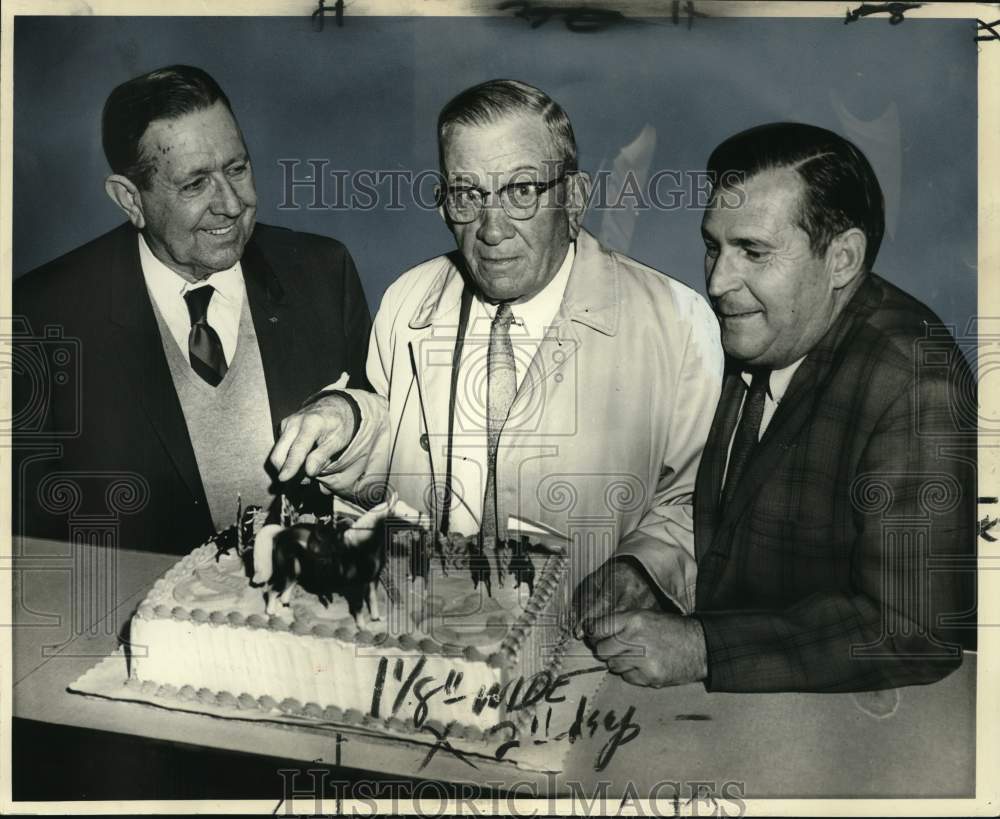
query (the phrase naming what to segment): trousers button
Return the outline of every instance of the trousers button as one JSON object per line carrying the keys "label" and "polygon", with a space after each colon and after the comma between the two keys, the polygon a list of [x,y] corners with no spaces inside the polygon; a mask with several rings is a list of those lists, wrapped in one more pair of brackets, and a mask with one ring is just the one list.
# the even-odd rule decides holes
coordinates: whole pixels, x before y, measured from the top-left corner
{"label": "trousers button", "polygon": [[425,451],[429,451],[429,436],[425,433],[420,436],[419,443],[421,448]]}

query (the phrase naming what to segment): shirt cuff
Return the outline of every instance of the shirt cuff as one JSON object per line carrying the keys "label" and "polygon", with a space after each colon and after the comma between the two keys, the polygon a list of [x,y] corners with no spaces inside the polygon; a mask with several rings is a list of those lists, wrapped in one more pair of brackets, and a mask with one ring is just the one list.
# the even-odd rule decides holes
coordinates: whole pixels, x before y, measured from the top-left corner
{"label": "shirt cuff", "polygon": [[612,557],[631,557],[638,561],[661,593],[669,599],[684,616],[694,612],[696,594],[697,570],[694,558],[679,547],[665,542],[633,533],[619,544]]}
{"label": "shirt cuff", "polygon": [[351,409],[354,421],[352,435],[344,447],[332,456],[331,460],[335,461],[339,459],[355,439],[361,426],[362,418],[361,409],[355,398],[349,392],[339,389],[327,388],[307,398],[300,409],[304,409],[323,398],[331,396],[338,396],[345,400]]}

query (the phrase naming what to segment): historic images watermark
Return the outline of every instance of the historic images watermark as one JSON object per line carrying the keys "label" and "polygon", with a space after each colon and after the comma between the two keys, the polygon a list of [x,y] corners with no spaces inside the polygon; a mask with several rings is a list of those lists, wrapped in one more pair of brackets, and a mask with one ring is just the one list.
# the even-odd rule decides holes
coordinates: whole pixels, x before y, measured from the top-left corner
{"label": "historic images watermark", "polygon": [[[13,537],[14,560],[9,567],[21,594],[17,627],[59,629],[57,642],[42,647],[42,656],[92,656],[76,638],[117,634],[117,623],[120,528],[123,517],[139,513],[150,501],[150,487],[144,476],[133,472],[100,470],[74,471],[59,469],[64,443],[82,433],[82,403],[81,358],[85,353],[79,339],[67,336],[58,324],[33,328],[22,316],[2,321],[4,330],[0,335],[0,359],[5,377],[10,378],[13,400],[11,415],[0,420],[0,443],[13,449],[14,488],[37,484],[31,497],[20,491],[13,492],[12,505],[16,518],[24,520],[30,506],[64,521],[66,549],[57,554],[42,550],[25,553],[21,538]],[[43,583],[55,574],[62,575],[67,600],[55,613],[34,607],[28,575]],[[44,476],[33,482],[26,479],[30,471]]]}
{"label": "historic images watermark", "polygon": [[[859,473],[849,487],[855,515],[877,527],[880,561],[880,633],[869,641],[851,645],[852,660],[898,659],[902,663],[918,658],[955,658],[962,652],[959,644],[940,637],[942,629],[950,638],[966,640],[977,628],[975,577],[979,568],[990,568],[994,557],[981,548],[962,554],[954,552],[956,511],[970,510],[976,502],[976,468],[980,436],[995,434],[998,422],[979,406],[978,386],[995,366],[994,336],[984,329],[996,325],[996,320],[977,318],[962,334],[954,327],[927,325],[924,336],[914,341],[912,382],[905,396],[910,410],[904,420],[915,433],[911,446],[933,454],[934,469],[876,470]],[[936,611],[934,589],[945,585],[966,587],[963,599],[971,600],[968,611]],[[971,519],[962,536],[975,537]]]}
{"label": "historic images watermark", "polygon": [[710,817],[741,817],[746,815],[745,782],[733,780],[659,780],[641,789],[629,781],[624,786],[605,780],[586,783],[565,779],[554,773],[546,773],[544,783],[526,779],[522,781],[484,781],[476,785],[448,785],[435,780],[411,781],[407,780],[335,779],[327,769],[311,768],[307,770],[278,769],[282,782],[282,794],[271,815],[290,817],[304,815],[349,815],[358,817],[406,813],[419,816],[438,816],[448,812],[470,816],[500,816],[531,817],[560,814],[582,816],[631,815],[664,817],[687,816]]}
{"label": "historic images watermark", "polygon": [[[336,167],[329,158],[284,158],[276,160],[281,169],[281,198],[278,210],[384,211],[436,210],[442,206],[444,196],[450,188],[476,189],[488,193],[502,188],[558,178],[563,172],[560,163],[554,163],[541,174],[522,172],[509,176],[489,174],[482,178],[469,174],[446,180],[439,170],[367,169],[346,170]],[[603,169],[588,175],[591,185],[588,206],[589,211],[670,211],[706,208],[711,201],[713,192],[718,187],[721,206],[735,209],[745,201],[741,176],[733,171],[718,178],[708,171],[664,168],[641,174],[631,169],[623,172]],[[552,197],[540,202],[540,207],[562,207],[566,204],[564,188],[552,187]]]}

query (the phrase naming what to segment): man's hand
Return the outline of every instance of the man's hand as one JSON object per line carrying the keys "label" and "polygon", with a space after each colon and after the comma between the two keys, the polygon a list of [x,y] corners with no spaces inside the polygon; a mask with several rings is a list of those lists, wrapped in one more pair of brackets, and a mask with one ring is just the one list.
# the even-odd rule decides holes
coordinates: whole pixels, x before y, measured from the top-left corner
{"label": "man's hand", "polygon": [[663,612],[645,611],[628,611],[609,614],[595,623],[591,632],[596,656],[607,663],[610,671],[632,684],[656,688],[699,681],[707,677],[707,655],[703,628],[697,619]]}
{"label": "man's hand", "polygon": [[574,592],[572,611],[574,634],[578,640],[587,635],[593,622],[613,612],[651,608],[657,608],[657,598],[644,569],[630,558],[624,559],[612,558],[582,581]]}
{"label": "man's hand", "polygon": [[310,479],[321,473],[329,466],[333,456],[345,448],[352,440],[356,431],[353,410],[346,399],[338,395],[327,395],[281,421],[281,433],[270,454],[269,461],[278,471],[278,480],[284,482],[294,478],[302,469]]}

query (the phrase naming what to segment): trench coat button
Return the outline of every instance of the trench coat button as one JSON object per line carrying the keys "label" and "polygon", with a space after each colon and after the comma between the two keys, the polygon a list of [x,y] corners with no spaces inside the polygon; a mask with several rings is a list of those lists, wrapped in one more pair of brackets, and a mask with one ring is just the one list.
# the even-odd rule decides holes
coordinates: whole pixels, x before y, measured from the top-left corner
{"label": "trench coat button", "polygon": [[429,452],[429,436],[425,433],[420,436],[419,442],[422,449]]}

